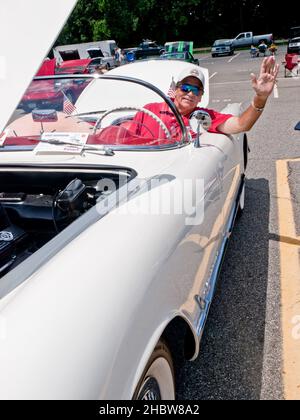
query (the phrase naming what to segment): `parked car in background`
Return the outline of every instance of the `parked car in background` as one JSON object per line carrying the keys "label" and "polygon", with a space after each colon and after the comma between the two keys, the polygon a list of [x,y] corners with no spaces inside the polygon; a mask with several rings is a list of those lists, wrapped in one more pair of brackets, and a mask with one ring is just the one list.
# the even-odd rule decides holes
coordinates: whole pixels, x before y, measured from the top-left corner
{"label": "parked car in background", "polygon": [[[158,44],[154,41],[148,40],[144,40],[139,46],[139,47],[130,48],[126,48],[124,51],[126,55],[127,59],[127,61],[133,61],[143,59],[150,57],[160,56],[161,54],[165,52],[164,48],[163,46]],[[130,59],[127,58],[130,56]]]}
{"label": "parked car in background", "polygon": [[[62,80],[49,79],[40,80],[39,83],[31,83],[24,94],[18,106],[19,109],[23,109],[26,113],[36,109],[42,109],[51,108],[59,110],[63,109],[64,100],[67,98],[71,103],[74,103],[80,94],[87,85],[87,82],[81,83]],[[88,66],[91,60],[90,59],[80,60],[75,60],[64,62],[58,67],[55,59],[45,59],[36,74],[36,77],[44,77],[53,76],[56,74],[88,74]]]}
{"label": "parked car in background", "polygon": [[160,55],[164,52],[164,48],[163,46],[156,43],[156,41],[146,40],[144,40],[139,46],[139,47],[135,52],[136,59],[143,58],[146,56],[155,56]]}
{"label": "parked car in background", "polygon": [[90,74],[95,72],[96,67],[101,66],[105,66],[108,71],[112,68],[110,63],[106,61],[102,58],[98,57],[99,58],[90,59],[74,60],[62,62],[61,64],[57,66],[55,70],[55,74],[61,75],[66,74]]}
{"label": "parked car in background", "polygon": [[36,109],[49,109],[62,110],[66,99],[71,103],[74,104],[79,96],[89,83],[89,80],[84,80],[52,79],[47,79],[45,80],[39,80],[39,82],[32,82],[24,94],[18,107],[26,112],[30,112]]}
{"label": "parked car in background", "polygon": [[90,63],[93,60],[89,59],[79,59],[75,60],[65,61],[60,64],[57,65],[55,69],[55,74],[61,75],[64,74],[88,74],[88,67]]}
{"label": "parked car in background", "polygon": [[[87,50],[89,56],[92,60],[96,60],[90,65],[96,65],[94,66],[101,65],[105,65],[108,70],[117,66],[117,61],[115,57],[115,50],[110,54],[106,52],[102,52],[102,50],[98,48],[91,48]],[[111,46],[113,45],[112,43]]]}
{"label": "parked car in background", "polygon": [[63,66],[70,67],[73,65],[67,64],[63,64],[65,63],[77,61],[80,64],[79,60],[101,59],[100,65],[106,65],[108,69],[113,68],[117,65],[114,55],[115,50],[117,47],[115,40],[106,41],[87,43],[74,44],[68,45],[58,46],[53,49],[54,58],[55,58],[58,66]]}
{"label": "parked car in background", "polygon": [[290,29],[290,38],[288,44],[288,54],[294,54],[292,53],[300,54],[300,26],[296,27],[294,27]]}
{"label": "parked car in background", "polygon": [[62,61],[66,61],[78,59],[83,59],[100,57],[105,58],[113,58],[114,51],[117,47],[115,40],[106,40],[104,41],[84,43],[73,44],[57,46],[53,48],[53,54],[56,59],[57,63],[61,63]]}
{"label": "parked car in background", "polygon": [[224,39],[220,39],[222,40],[216,40],[213,45],[211,51],[212,57],[216,57],[222,55],[233,55],[234,53],[234,48],[232,42],[232,40]]}
{"label": "parked car in background", "polygon": [[90,62],[87,69],[89,74],[94,73],[97,67],[102,66],[103,66],[108,70],[116,66],[114,64],[113,66],[108,62],[104,60],[106,59],[100,58],[95,58],[90,61]]}
{"label": "parked car in background", "polygon": [[184,52],[191,52],[189,53],[193,54],[193,41],[175,41],[171,42],[167,42],[165,43],[164,48],[167,53]]}
{"label": "parked car in background", "polygon": [[252,45],[257,46],[263,41],[268,45],[270,45],[273,41],[273,34],[255,35],[253,35],[253,32],[243,32],[241,33],[231,40],[233,45],[233,47],[237,48],[238,47],[249,47]]}
{"label": "parked car in background", "polygon": [[167,53],[162,54],[159,58],[159,59],[168,60],[179,60],[184,61],[198,65],[199,65],[199,60],[195,58],[194,57],[190,52],[186,51],[185,52]]}
{"label": "parked car in background", "polygon": [[43,62],[38,71],[36,74],[36,77],[46,76],[50,76],[55,74],[56,72],[56,60],[54,59],[50,59],[46,58]]}

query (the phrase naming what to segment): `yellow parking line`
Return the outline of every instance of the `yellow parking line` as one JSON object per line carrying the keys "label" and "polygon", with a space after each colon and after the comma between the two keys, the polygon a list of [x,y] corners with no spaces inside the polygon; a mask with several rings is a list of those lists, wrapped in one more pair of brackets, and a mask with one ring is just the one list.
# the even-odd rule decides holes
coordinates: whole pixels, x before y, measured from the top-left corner
{"label": "yellow parking line", "polygon": [[296,236],[295,224],[291,193],[288,178],[288,162],[300,161],[300,157],[295,159],[277,161],[276,165],[277,173],[278,206],[279,218],[280,246],[281,282],[282,325],[283,343],[283,377],[285,398],[288,400],[300,400],[300,265],[299,261],[300,249],[300,238]]}

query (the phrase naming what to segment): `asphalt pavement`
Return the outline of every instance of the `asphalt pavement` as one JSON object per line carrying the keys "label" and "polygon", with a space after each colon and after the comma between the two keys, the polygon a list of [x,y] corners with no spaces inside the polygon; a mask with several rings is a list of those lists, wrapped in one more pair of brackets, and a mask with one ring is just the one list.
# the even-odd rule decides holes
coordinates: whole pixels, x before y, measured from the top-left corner
{"label": "asphalt pavement", "polygon": [[[300,78],[284,78],[284,68],[282,64],[278,80],[278,86],[268,103],[263,115],[248,136],[251,151],[247,173],[246,194],[246,206],[243,216],[238,222],[228,248],[214,301],[212,305],[202,342],[200,355],[195,362],[185,362],[180,371],[180,384],[177,390],[177,399],[204,400],[208,399],[233,400],[283,400],[285,393],[283,378],[283,337],[281,325],[281,273],[280,260],[277,181],[276,162],[280,160],[300,157],[300,133],[293,130],[300,117]],[[254,96],[250,80],[250,73],[258,73],[263,58],[251,58],[248,51],[241,51],[230,57],[212,58],[208,55],[198,55],[201,66],[210,69],[210,108],[220,111],[229,103],[242,102],[246,107]],[[300,161],[289,163],[289,179],[294,214],[298,235],[300,235],[300,192],[299,185]],[[283,63],[286,47],[280,47],[276,62]]]}

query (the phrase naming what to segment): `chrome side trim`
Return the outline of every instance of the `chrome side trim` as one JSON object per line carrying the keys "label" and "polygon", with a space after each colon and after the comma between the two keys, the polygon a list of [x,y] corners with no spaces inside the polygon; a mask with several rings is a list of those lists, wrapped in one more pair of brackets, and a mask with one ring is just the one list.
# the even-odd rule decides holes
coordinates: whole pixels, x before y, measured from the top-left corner
{"label": "chrome side trim", "polygon": [[239,206],[239,201],[241,193],[243,189],[244,183],[244,175],[243,175],[234,205],[229,217],[228,221],[226,225],[226,230],[223,241],[216,259],[212,273],[210,278],[205,285],[205,289],[202,295],[196,295],[195,299],[199,307],[199,318],[194,323],[194,327],[196,335],[198,342],[198,347],[192,360],[195,360],[198,354],[201,341],[211,304],[214,296],[217,283],[225,253],[227,245],[233,229]]}

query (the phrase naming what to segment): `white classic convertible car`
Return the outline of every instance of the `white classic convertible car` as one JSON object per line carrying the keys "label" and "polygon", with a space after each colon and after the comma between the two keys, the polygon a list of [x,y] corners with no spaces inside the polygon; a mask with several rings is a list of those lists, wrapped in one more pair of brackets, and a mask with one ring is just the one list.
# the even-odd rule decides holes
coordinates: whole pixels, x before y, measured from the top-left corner
{"label": "white classic convertible car", "polygon": [[[182,62],[149,61],[131,64],[114,70],[101,77],[85,76],[42,78],[34,80],[25,94],[19,95],[19,104],[9,121],[0,128],[0,240],[0,399],[174,399],[176,395],[173,362],[175,352],[182,351],[189,360],[196,358],[226,245],[238,211],[243,208],[245,171],[247,163],[247,140],[245,135],[229,136],[208,133],[209,119],[205,112],[195,113],[191,121],[191,130],[186,127],[167,94],[172,78],[186,67],[195,65]],[[161,119],[143,106],[148,103],[165,101],[181,132],[171,133]],[[137,112],[145,115],[154,123],[143,128],[148,134],[142,135],[134,118]],[[67,86],[69,92],[77,92],[74,105],[65,93]],[[239,104],[226,108],[227,113],[238,114]],[[201,106],[206,107],[210,98],[207,88]],[[154,135],[151,127],[157,123],[159,135]],[[208,86],[208,71],[202,68]],[[184,326],[185,332],[184,342],[180,340]]]}

